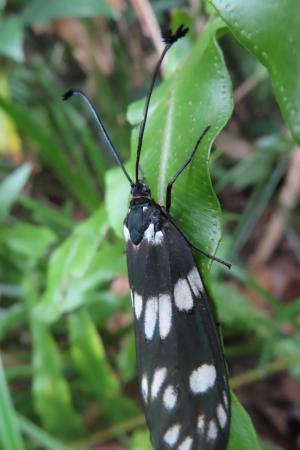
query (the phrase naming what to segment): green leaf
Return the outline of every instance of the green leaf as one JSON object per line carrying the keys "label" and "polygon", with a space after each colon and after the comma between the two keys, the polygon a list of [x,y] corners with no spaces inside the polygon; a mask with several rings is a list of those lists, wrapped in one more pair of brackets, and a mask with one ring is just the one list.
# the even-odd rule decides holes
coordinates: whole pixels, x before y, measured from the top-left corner
{"label": "green leaf", "polygon": [[44,428],[49,431],[62,436],[71,436],[80,434],[83,429],[82,422],[80,417],[75,410],[73,406],[69,384],[64,376],[59,347],[56,343],[48,326],[36,318],[33,313],[35,305],[38,303],[41,280],[37,271],[28,270],[23,283],[26,305],[28,311],[33,351],[32,353],[33,363],[33,379],[32,384],[33,398],[36,411],[40,418]]}
{"label": "green leaf", "polygon": [[251,331],[254,331],[262,338],[266,340],[270,332],[270,324],[267,315],[254,308],[249,299],[249,298],[232,286],[221,282],[219,278],[212,281],[211,285],[213,294],[217,304],[219,318],[221,323],[226,325],[231,332],[244,333]]}
{"label": "green leaf", "polygon": [[106,187],[105,192],[105,204],[108,215],[108,218],[110,225],[116,233],[118,237],[123,238],[123,222],[128,210],[128,202],[130,190],[130,186],[122,171],[119,167],[117,167],[106,172],[105,183]]}
{"label": "green leaf", "polygon": [[150,439],[149,432],[145,427],[144,429],[136,431],[132,434],[128,448],[128,450],[152,450],[153,448],[150,442]]}
{"label": "green leaf", "polygon": [[107,0],[72,0],[71,2],[68,0],[51,0],[51,2],[42,2],[39,0],[31,0],[24,8],[22,15],[24,22],[28,24],[41,24],[48,25],[52,20],[67,17],[83,17],[106,16],[110,17],[114,15],[114,11],[106,1]]}
{"label": "green leaf", "polygon": [[25,305],[17,303],[7,308],[0,309],[0,339],[3,339],[12,327],[18,325],[24,321],[25,312],[24,307],[24,306]]}
{"label": "green leaf", "polygon": [[[156,201],[163,205],[165,204],[165,193],[168,182],[190,154],[200,133],[210,124],[211,128],[201,144],[192,164],[183,172],[174,186],[171,213],[177,223],[195,244],[211,254],[215,252],[221,236],[221,214],[219,204],[211,185],[208,163],[210,151],[213,140],[227,122],[232,112],[232,93],[230,80],[221,51],[216,40],[216,33],[222,29],[224,23],[219,19],[209,23],[199,38],[191,52],[171,77],[167,80],[154,92],[145,133],[141,162],[142,171]],[[128,116],[133,124],[141,120],[144,101],[132,106],[129,110]],[[204,267],[208,268],[208,259],[203,261]],[[136,138],[133,145],[136,147]]]}
{"label": "green leaf", "polygon": [[[55,250],[51,257],[48,268],[47,285],[47,289],[42,298],[42,302],[37,306],[36,311],[37,316],[42,320],[50,322],[57,320],[60,315],[67,311],[70,311],[84,303],[86,291],[93,287],[102,280],[110,276],[109,268],[99,266],[95,265],[95,261],[99,247],[108,229],[105,210],[100,209],[89,218],[76,227],[70,237],[64,241],[62,245]],[[105,253],[105,260],[107,263],[107,257]],[[120,265],[116,265],[119,270]],[[115,263],[112,258],[110,261]]]}
{"label": "green leaf", "polygon": [[82,309],[69,315],[68,319],[70,340],[71,344],[71,353],[76,367],[82,378],[84,389],[91,394],[100,403],[103,415],[113,420],[124,420],[124,417],[135,417],[138,411],[132,401],[122,396],[118,381],[111,368],[107,360],[102,342],[96,328],[93,323],[89,314],[86,310]]}
{"label": "green leaf", "polygon": [[23,28],[24,26],[19,16],[15,15],[12,15],[7,17],[0,20],[0,54],[10,58],[18,62],[22,61],[24,59],[23,46],[24,30]]}
{"label": "green leaf", "polygon": [[230,434],[228,446],[228,450],[260,450],[260,446],[254,429],[251,420],[249,416],[245,410],[242,406],[233,392],[231,392],[231,397],[232,413]]}
{"label": "green leaf", "polygon": [[75,411],[72,404],[69,385],[63,376],[59,350],[47,326],[36,321],[32,330],[33,336],[34,360],[33,392],[36,409],[46,430],[65,436],[79,433],[83,430],[80,417]]}
{"label": "green leaf", "polygon": [[0,106],[14,121],[16,125],[23,131],[25,136],[32,140],[36,145],[36,150],[40,152],[40,157],[42,161],[53,169],[60,179],[64,186],[66,186],[88,211],[93,211],[98,207],[99,199],[94,186],[90,179],[76,170],[70,162],[66,154],[65,149],[61,147],[57,139],[53,133],[48,132],[40,119],[39,115],[28,114],[28,109],[18,103],[14,103],[0,96]]}
{"label": "green leaf", "polygon": [[53,232],[48,228],[37,226],[27,223],[19,223],[13,227],[3,230],[1,237],[6,246],[13,252],[31,259],[38,259],[42,257],[50,246],[51,245],[56,242],[57,238]]}
{"label": "green leaf", "polygon": [[31,164],[25,163],[19,167],[2,181],[0,185],[0,218],[4,219],[9,211],[12,205],[18,197],[23,189],[28,180],[32,170]]}
{"label": "green leaf", "polygon": [[74,224],[72,216],[71,211],[67,211],[62,208],[58,209],[56,205],[52,205],[46,204],[39,200],[37,200],[28,196],[21,196],[18,200],[18,204],[25,208],[29,210],[31,214],[34,221],[40,224],[49,226],[59,230],[63,229],[63,231],[72,229]]}
{"label": "green leaf", "polygon": [[[261,349],[260,358],[260,365],[262,367],[268,363],[276,351],[276,345],[279,340],[280,343],[280,339],[284,323],[288,323],[294,318],[299,316],[300,312],[300,298],[295,298],[291,304],[287,304],[282,307],[278,312],[276,316],[272,318],[272,328],[270,329]],[[295,333],[293,336],[292,342],[297,343],[299,336]],[[298,372],[299,370],[299,363],[298,365]],[[290,340],[287,338],[287,342]],[[288,352],[285,353],[287,356]]]}
{"label": "green leaf", "polygon": [[[41,428],[32,422],[27,419],[26,417],[19,415],[18,420],[21,431],[27,436],[34,442],[46,450],[70,450],[70,447],[65,445],[50,435]],[[77,450],[88,450],[82,447]]]}
{"label": "green leaf", "polygon": [[287,0],[280,5],[272,0],[253,0],[249,2],[242,0],[211,0],[237,39],[250,51],[268,68],[273,85],[275,94],[283,115],[289,126],[296,140],[300,143],[300,86],[299,82],[300,72],[300,27],[299,0]]}
{"label": "green leaf", "polygon": [[135,339],[133,330],[132,330],[118,355],[117,361],[120,372],[121,377],[124,382],[131,381],[136,375],[136,358],[135,343]]}
{"label": "green leaf", "polygon": [[3,446],[3,450],[25,450],[25,448],[18,427],[16,416],[13,405],[8,386],[6,381],[1,358],[0,356],[0,405],[1,403],[0,412],[0,442]]}
{"label": "green leaf", "polygon": [[[285,337],[279,340],[275,343],[275,347],[276,354],[281,356],[283,358],[291,357],[291,359],[294,355],[296,359],[299,355],[300,341],[300,332],[297,332],[289,337]],[[300,362],[298,361],[295,363],[290,365],[289,370],[290,374],[295,378],[300,379]]]}

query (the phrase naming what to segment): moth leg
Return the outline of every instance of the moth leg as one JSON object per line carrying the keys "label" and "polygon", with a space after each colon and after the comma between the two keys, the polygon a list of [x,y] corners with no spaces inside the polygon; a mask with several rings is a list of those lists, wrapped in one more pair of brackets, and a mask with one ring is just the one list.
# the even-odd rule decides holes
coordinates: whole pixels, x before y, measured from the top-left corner
{"label": "moth leg", "polygon": [[175,182],[179,176],[192,160],[198,148],[201,141],[205,135],[211,127],[210,125],[206,127],[197,140],[192,152],[191,153],[189,157],[182,165],[177,172],[172,178],[169,182],[166,191],[166,211],[169,212],[171,207],[171,199],[172,189]]}
{"label": "moth leg", "polygon": [[193,249],[198,252],[202,254],[208,258],[212,260],[220,263],[224,265],[230,269],[232,265],[232,264],[225,261],[219,258],[209,254],[204,251],[198,247],[196,247],[186,236],[185,238],[186,240],[192,248]]}
{"label": "moth leg", "polygon": [[161,211],[164,216],[168,218],[168,219],[175,227],[189,245],[192,249],[200,253],[208,258],[212,260],[220,263],[224,265],[228,268],[230,269],[232,266],[232,264],[225,261],[206,252],[193,244],[189,238],[186,235],[180,228],[169,214],[167,211],[162,208],[161,207]]}

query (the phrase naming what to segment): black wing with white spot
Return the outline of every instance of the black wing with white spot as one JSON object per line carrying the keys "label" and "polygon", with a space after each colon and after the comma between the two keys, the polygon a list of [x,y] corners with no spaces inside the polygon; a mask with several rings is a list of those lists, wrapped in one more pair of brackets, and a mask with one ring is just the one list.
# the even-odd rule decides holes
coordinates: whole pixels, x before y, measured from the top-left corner
{"label": "black wing with white spot", "polygon": [[177,229],[165,218],[161,217],[161,230],[156,230],[152,223],[147,229],[139,245],[134,245],[127,232],[127,255],[129,279],[133,300],[138,370],[146,418],[150,430],[152,443],[155,450],[175,449],[182,450],[226,450],[230,420],[229,392],[226,368],[219,336],[208,299],[192,255],[191,249]]}

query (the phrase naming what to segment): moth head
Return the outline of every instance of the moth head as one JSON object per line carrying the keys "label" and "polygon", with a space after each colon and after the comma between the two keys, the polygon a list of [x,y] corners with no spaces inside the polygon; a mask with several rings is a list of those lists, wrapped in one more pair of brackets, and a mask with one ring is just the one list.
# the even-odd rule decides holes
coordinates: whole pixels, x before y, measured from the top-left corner
{"label": "moth head", "polygon": [[140,181],[139,181],[131,186],[131,194],[133,199],[139,198],[143,198],[150,199],[151,197],[151,193],[150,189],[144,182]]}

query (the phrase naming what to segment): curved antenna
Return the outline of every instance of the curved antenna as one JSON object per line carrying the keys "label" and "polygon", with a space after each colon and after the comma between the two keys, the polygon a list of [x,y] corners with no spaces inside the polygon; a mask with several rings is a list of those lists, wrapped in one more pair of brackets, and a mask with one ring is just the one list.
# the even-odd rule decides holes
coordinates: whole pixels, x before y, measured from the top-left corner
{"label": "curved antenna", "polygon": [[159,59],[155,68],[149,88],[145,105],[143,119],[140,126],[139,133],[136,162],[135,172],[136,184],[138,184],[139,166],[140,159],[145,127],[149,108],[150,101],[154,86],[156,80],[160,69],[161,64],[166,54],[173,44],[178,40],[185,36],[189,29],[190,28],[180,25],[173,35],[170,30],[169,30],[163,34],[163,40],[166,44],[166,45]]}
{"label": "curved antenna", "polygon": [[124,165],[108,134],[100,117],[91,101],[85,93],[79,89],[69,89],[62,97],[64,101],[75,95],[81,96],[89,107],[94,117],[100,128],[102,136],[103,136],[106,143],[109,149],[113,155],[118,164],[122,169],[124,174],[132,187],[134,184],[131,178],[126,170]]}

